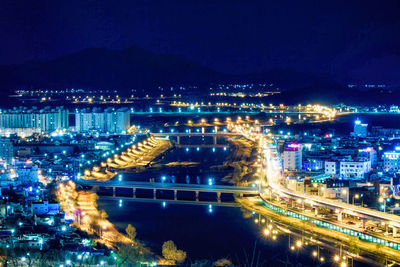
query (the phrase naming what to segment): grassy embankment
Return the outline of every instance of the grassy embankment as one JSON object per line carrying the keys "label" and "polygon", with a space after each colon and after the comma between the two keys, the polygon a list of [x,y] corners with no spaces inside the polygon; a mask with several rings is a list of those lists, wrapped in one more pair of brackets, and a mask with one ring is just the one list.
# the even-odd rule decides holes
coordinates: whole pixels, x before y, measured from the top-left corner
{"label": "grassy embankment", "polygon": [[230,174],[223,179],[223,180],[239,186],[244,186],[248,185],[252,177],[255,175],[256,169],[255,165],[257,157],[257,148],[256,143],[243,137],[228,139],[231,147],[231,152],[223,164],[223,165],[212,167],[217,170],[220,169],[229,169],[233,171]]}
{"label": "grassy embankment", "polygon": [[295,218],[281,215],[269,209],[263,205],[260,198],[255,201],[249,198],[236,198],[236,200],[241,206],[250,211],[253,211],[264,216],[293,227],[298,228],[299,226],[306,231],[314,233],[317,237],[319,235],[326,236],[339,242],[347,244],[350,252],[364,251],[370,254],[376,255],[376,258],[380,263],[384,263],[385,258],[398,261],[399,257],[399,251],[373,243],[363,241],[349,235],[332,230],[320,227],[318,227],[314,224]]}

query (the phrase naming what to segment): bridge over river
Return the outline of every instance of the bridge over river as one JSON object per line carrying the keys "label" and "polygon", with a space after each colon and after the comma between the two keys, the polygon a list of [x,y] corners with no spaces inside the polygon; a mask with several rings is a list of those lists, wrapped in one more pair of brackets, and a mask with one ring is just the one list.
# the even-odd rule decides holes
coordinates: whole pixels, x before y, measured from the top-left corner
{"label": "bridge over river", "polygon": [[242,197],[244,194],[255,195],[259,195],[259,190],[255,187],[242,187],[227,185],[216,185],[194,184],[171,183],[149,182],[125,181],[101,181],[85,180],[81,179],[76,181],[76,183],[82,186],[105,188],[112,188],[113,192],[113,197],[118,197],[117,192],[117,188],[125,188],[132,189],[132,198],[136,198],[136,190],[138,189],[153,190],[153,199],[157,199],[157,191],[166,190],[174,192],[174,200],[178,200],[178,191],[194,192],[196,201],[199,201],[199,192],[207,192],[216,193],[218,202],[221,202],[221,193],[234,194],[238,194]]}

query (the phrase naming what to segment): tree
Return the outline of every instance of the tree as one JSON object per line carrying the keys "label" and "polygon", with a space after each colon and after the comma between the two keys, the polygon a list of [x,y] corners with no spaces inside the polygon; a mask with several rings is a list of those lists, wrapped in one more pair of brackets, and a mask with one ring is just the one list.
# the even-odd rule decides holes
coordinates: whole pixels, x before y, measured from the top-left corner
{"label": "tree", "polygon": [[122,245],[119,249],[117,254],[118,256],[118,263],[122,266],[132,265],[139,262],[143,261],[145,259],[144,255],[141,250],[144,249],[140,246],[135,246],[131,244],[129,245]]}
{"label": "tree", "polygon": [[233,266],[232,262],[230,260],[223,258],[221,259],[220,259],[215,262],[214,261],[214,266],[217,267],[226,267]]}
{"label": "tree", "polygon": [[360,253],[360,247],[358,246],[358,242],[359,242],[358,238],[354,237],[350,237],[349,240],[349,252],[353,253],[357,255]]}
{"label": "tree", "polygon": [[130,224],[129,223],[125,230],[129,238],[133,241],[135,240],[137,234],[136,231],[135,227],[134,227]]}
{"label": "tree", "polygon": [[164,243],[162,247],[162,253],[165,259],[175,262],[181,263],[185,261],[186,257],[186,252],[182,251],[183,250],[178,250],[176,246],[172,240],[171,240],[164,242]]}
{"label": "tree", "polygon": [[377,262],[383,265],[384,263],[385,265],[386,260],[387,260],[385,255],[382,251],[382,250],[384,246],[381,244],[376,244],[376,248],[375,255],[376,262]]}

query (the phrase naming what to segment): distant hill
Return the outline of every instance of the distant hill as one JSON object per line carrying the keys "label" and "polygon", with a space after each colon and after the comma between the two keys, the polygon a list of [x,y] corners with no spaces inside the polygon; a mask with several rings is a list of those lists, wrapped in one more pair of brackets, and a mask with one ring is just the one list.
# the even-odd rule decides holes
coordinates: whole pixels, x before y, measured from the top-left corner
{"label": "distant hill", "polygon": [[267,72],[243,75],[236,75],[217,72],[201,65],[186,60],[176,56],[156,54],[137,47],[133,47],[123,50],[113,50],[98,48],[87,49],[48,61],[32,61],[20,65],[0,66],[0,88],[3,95],[9,94],[11,90],[22,88],[52,88],[115,89],[127,93],[132,89],[142,89],[146,91],[159,86],[178,85],[196,85],[199,89],[195,92],[187,92],[188,94],[193,93],[202,94],[202,90],[207,90],[208,85],[218,83],[236,83],[257,82],[277,84],[284,92],[274,99],[285,103],[313,102],[317,101],[338,103],[347,100],[363,101],[364,97],[358,92],[347,88],[331,79],[328,75],[294,71],[289,69],[275,69]]}
{"label": "distant hill", "polygon": [[314,83],[319,79],[312,75],[281,69],[273,70],[269,72],[245,75],[235,75],[217,72],[195,63],[190,62],[177,56],[165,55],[159,55],[137,47],[133,47],[123,50],[112,50],[99,48],[87,49],[49,61],[34,61],[19,65],[7,66],[0,66],[0,87],[5,88],[64,88],[68,87],[81,88],[92,88],[97,89],[102,88],[123,90],[135,88],[174,85],[207,85],[213,83],[247,82],[252,81],[279,83],[283,86],[296,87]]}
{"label": "distant hill", "polygon": [[123,50],[111,50],[98,48],[92,49],[86,49],[70,55],[60,57],[56,59],[46,62],[29,62],[25,64],[14,66],[4,66],[0,67],[0,87],[19,88],[64,88],[68,87],[81,88],[91,88],[98,89],[102,88],[123,90],[133,88],[174,84],[201,84],[207,82],[221,79],[224,75],[211,70],[205,67],[190,62],[175,56],[163,55],[157,55],[148,51],[135,47]]}

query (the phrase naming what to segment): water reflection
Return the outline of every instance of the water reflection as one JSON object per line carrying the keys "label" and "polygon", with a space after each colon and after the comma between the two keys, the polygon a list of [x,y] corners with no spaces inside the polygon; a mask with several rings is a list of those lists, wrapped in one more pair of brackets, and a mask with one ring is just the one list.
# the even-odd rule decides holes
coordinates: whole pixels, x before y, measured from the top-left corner
{"label": "water reflection", "polygon": [[[359,258],[345,250],[347,246],[325,239],[321,239],[312,233],[305,232],[300,228],[294,228],[280,223],[252,212],[239,208],[216,206],[211,204],[205,205],[190,205],[168,204],[164,201],[157,203],[125,202],[123,207],[119,209],[114,209],[116,201],[100,199],[99,206],[109,214],[109,218],[120,229],[124,229],[128,223],[134,224],[138,232],[138,238],[142,240],[153,250],[157,252],[165,240],[172,240],[188,252],[188,256],[193,261],[200,259],[207,259],[216,260],[220,258],[227,258],[237,264],[242,263],[255,252],[259,262],[266,262],[280,266],[285,263],[292,264],[301,263],[307,266],[315,266],[321,263],[328,263],[335,266],[342,266],[343,261],[348,266],[361,266],[366,263],[372,264],[368,259]],[[255,266],[265,266],[260,264]]]}
{"label": "water reflection", "polygon": [[[245,266],[247,261],[251,258],[261,266],[267,265],[276,266],[300,263],[309,266],[315,266],[319,264],[328,264],[338,266],[360,266],[364,263],[373,264],[366,258],[359,258],[349,252],[346,246],[303,230],[301,226],[295,227],[286,225],[242,208],[223,206],[227,203],[207,203],[207,200],[201,203],[194,203],[192,195],[190,201],[180,198],[183,205],[178,204],[172,199],[144,199],[128,197],[117,200],[111,200],[101,197],[99,203],[99,207],[107,212],[110,220],[120,229],[124,229],[130,223],[136,227],[139,239],[144,241],[148,247],[157,253],[164,241],[171,240],[188,253],[189,259],[193,262],[200,259],[208,259],[214,261],[224,257],[241,266]],[[198,140],[194,139],[185,140],[184,144],[200,146],[196,147],[178,147],[165,156],[159,163],[160,165],[172,162],[199,162],[195,167],[180,166],[172,167],[162,167],[137,173],[124,173],[124,180],[147,181],[151,179],[155,181],[178,183],[217,184],[225,184],[224,177],[229,174],[229,170],[225,169],[217,170],[212,166],[222,166],[229,153],[229,149],[217,147],[205,148],[199,148],[205,143],[213,141],[212,137]],[[227,140],[220,140],[222,145]]]}

